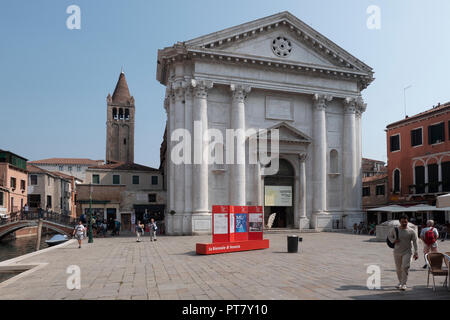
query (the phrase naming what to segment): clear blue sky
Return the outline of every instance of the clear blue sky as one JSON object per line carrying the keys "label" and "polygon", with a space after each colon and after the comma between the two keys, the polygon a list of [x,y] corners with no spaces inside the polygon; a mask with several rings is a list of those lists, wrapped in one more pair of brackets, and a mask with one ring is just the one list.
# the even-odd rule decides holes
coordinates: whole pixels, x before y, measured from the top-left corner
{"label": "clear blue sky", "polygon": [[[418,113],[440,102],[449,101],[450,1],[379,0],[327,0],[303,1],[229,0],[225,1],[205,0],[126,1],[96,0],[42,0],[38,1],[2,0],[0,6],[0,147],[24,156],[31,160],[53,157],[84,157],[104,160],[105,150],[106,95],[113,91],[123,64],[130,90],[136,101],[135,161],[144,165],[159,166],[159,150],[165,123],[165,113],[163,108],[164,88],[155,79],[157,49],[199,36],[279,12],[287,10],[375,69],[376,80],[362,93],[369,107],[363,117],[363,156],[386,160],[385,126],[404,117],[403,87],[413,85],[407,92],[408,115]],[[76,3],[81,9],[81,30],[67,30],[66,25],[66,7]],[[381,30],[368,30],[366,8],[373,4],[381,7]]]}

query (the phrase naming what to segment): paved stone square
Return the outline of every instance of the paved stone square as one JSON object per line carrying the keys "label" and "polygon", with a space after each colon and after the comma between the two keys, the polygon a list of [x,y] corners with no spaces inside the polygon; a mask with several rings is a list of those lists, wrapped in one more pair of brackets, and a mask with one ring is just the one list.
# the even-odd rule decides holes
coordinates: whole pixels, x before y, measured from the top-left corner
{"label": "paved stone square", "polygon": [[[393,288],[397,283],[391,249],[384,243],[372,242],[369,236],[338,233],[304,233],[299,254],[287,254],[286,233],[271,233],[264,236],[270,240],[270,249],[263,250],[206,256],[195,255],[195,242],[209,242],[211,236],[159,237],[158,242],[150,242],[148,237],[138,244],[133,237],[95,239],[93,244],[84,243],[81,250],[75,242],[22,260],[18,264],[49,263],[40,269],[0,289],[0,299],[190,299],[399,299],[450,299],[450,292],[441,286],[445,278],[437,278],[437,292],[426,286],[427,272],[421,268],[424,263],[423,256],[413,263],[408,284],[410,288],[405,292],[400,292]],[[68,290],[66,286],[66,268],[70,265],[78,265],[81,269],[81,290]],[[367,266],[373,264],[380,266],[382,290],[370,290],[366,288]],[[440,251],[450,251],[450,241],[439,242]]]}

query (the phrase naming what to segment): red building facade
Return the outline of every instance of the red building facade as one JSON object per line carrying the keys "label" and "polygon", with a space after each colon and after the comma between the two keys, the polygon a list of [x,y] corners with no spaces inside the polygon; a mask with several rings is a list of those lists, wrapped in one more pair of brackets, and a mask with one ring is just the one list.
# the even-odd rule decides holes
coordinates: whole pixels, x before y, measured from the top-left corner
{"label": "red building facade", "polygon": [[429,110],[388,125],[386,131],[387,135],[388,173],[388,179],[390,198],[391,203],[427,202],[434,206],[436,196],[450,191],[450,102],[443,105],[439,105]]}

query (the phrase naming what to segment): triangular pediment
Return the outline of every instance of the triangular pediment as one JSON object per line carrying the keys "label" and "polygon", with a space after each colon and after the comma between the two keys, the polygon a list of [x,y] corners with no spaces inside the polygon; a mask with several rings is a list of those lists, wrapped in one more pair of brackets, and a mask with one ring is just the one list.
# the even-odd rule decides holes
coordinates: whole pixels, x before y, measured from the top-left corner
{"label": "triangular pediment", "polygon": [[281,122],[267,129],[266,128],[267,132],[265,136],[261,136],[261,132],[258,132],[257,135],[258,139],[262,139],[263,137],[270,140],[272,138],[270,134],[271,130],[277,129],[279,133],[279,143],[307,144],[311,143],[311,139],[308,135],[297,129],[285,122]]}
{"label": "triangular pediment", "polygon": [[269,59],[287,63],[301,64],[343,69],[371,73],[371,68],[288,12],[283,12],[278,14],[246,23],[184,42],[187,49],[207,50],[207,52],[228,53],[245,57],[256,57]]}

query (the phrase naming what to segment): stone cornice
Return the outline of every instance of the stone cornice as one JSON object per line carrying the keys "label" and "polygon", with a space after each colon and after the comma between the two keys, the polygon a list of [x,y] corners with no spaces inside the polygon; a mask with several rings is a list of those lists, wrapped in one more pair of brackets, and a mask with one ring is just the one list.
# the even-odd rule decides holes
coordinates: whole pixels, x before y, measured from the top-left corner
{"label": "stone cornice", "polygon": [[157,77],[162,84],[166,84],[165,76],[167,68],[172,64],[183,60],[215,62],[237,64],[259,67],[278,69],[284,72],[292,72],[325,77],[330,78],[334,78],[357,81],[361,90],[365,89],[373,80],[373,76],[363,71],[337,67],[333,67],[304,63],[300,63],[290,60],[282,60],[274,58],[262,57],[243,54],[209,50],[207,49],[187,49],[181,53],[177,51],[174,56],[161,56],[159,60],[158,73]]}

